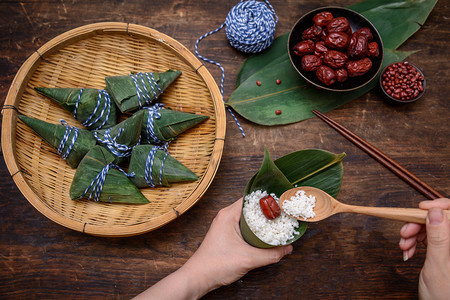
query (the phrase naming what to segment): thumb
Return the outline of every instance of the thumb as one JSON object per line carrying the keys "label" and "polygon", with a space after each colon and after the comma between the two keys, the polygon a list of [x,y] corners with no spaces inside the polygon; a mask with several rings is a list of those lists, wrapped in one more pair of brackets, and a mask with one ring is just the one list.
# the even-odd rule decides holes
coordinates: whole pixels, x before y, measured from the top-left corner
{"label": "thumb", "polygon": [[429,209],[426,222],[427,242],[428,242],[427,249],[427,259],[430,259],[438,263],[442,263],[447,262],[450,256],[450,227],[448,218],[441,208],[434,207]]}

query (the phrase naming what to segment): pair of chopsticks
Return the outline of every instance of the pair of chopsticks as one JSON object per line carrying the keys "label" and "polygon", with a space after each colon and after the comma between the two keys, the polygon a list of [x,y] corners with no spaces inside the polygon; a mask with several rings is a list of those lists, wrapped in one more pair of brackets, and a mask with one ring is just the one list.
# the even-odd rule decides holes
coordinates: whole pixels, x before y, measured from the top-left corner
{"label": "pair of chopsticks", "polygon": [[329,125],[353,143],[387,168],[429,199],[443,198],[444,196],[427,184],[385,154],[381,151],[357,135],[317,110],[311,111],[319,118]]}

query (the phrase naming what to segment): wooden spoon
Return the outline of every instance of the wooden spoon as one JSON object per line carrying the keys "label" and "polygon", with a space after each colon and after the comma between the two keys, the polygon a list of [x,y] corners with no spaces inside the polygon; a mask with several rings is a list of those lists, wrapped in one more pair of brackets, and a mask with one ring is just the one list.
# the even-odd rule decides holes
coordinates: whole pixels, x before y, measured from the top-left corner
{"label": "wooden spoon", "polygon": [[[284,192],[280,198],[279,204],[281,209],[283,210],[283,202],[286,200],[290,200],[292,196],[295,196],[296,192],[300,190],[304,190],[306,196],[314,196],[316,201],[314,209],[315,217],[304,219],[301,217],[290,216],[306,222],[317,222],[338,213],[342,213],[346,212],[363,214],[390,219],[421,224],[425,224],[427,214],[427,210],[416,208],[377,207],[369,207],[350,205],[342,203],[337,200],[322,190],[312,187],[297,187]],[[444,210],[446,215],[450,219],[450,210]]]}

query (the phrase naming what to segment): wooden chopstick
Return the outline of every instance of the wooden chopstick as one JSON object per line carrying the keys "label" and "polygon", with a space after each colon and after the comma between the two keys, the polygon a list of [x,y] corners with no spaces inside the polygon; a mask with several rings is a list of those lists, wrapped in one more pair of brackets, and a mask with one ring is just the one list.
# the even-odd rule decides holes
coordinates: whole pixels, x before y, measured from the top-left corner
{"label": "wooden chopstick", "polygon": [[361,149],[367,153],[391,171],[424,195],[430,199],[443,198],[444,196],[427,184],[385,154],[380,150],[346,128],[317,110],[311,111],[319,118],[329,125]]}

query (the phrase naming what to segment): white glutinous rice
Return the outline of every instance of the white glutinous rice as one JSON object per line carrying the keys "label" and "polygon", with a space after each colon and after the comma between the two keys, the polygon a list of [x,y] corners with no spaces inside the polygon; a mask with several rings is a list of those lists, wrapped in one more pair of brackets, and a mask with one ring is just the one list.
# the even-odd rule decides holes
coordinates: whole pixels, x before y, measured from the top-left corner
{"label": "white glutinous rice", "polygon": [[[244,217],[249,227],[256,236],[263,241],[268,244],[276,246],[286,244],[288,240],[293,239],[295,230],[299,225],[298,220],[292,218],[282,211],[281,212],[280,216],[272,220],[267,219],[263,213],[260,206],[260,199],[269,194],[265,191],[257,190],[245,196],[243,210]],[[273,194],[270,195],[279,203],[279,199]]]}
{"label": "white glutinous rice", "polygon": [[283,202],[283,210],[288,214],[294,217],[301,218],[305,220],[309,218],[313,218],[315,215],[314,209],[316,201],[315,197],[311,195],[307,196],[303,190],[298,190],[296,194],[289,199]]}

